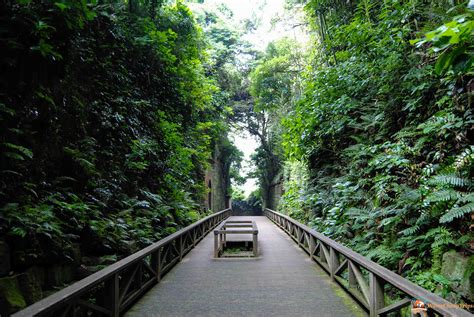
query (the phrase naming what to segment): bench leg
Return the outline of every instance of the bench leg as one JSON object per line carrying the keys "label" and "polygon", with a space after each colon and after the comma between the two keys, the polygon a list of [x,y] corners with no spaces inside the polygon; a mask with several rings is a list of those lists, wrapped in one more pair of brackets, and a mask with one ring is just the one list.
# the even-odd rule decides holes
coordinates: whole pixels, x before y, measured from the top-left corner
{"label": "bench leg", "polygon": [[257,234],[253,234],[253,253],[254,257],[257,257],[258,255],[258,238]]}

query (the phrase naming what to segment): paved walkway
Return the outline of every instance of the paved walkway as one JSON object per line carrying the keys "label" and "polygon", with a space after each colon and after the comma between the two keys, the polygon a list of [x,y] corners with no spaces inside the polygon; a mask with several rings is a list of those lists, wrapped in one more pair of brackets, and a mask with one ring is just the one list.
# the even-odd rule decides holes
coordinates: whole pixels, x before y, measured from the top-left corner
{"label": "paved walkway", "polygon": [[232,217],[236,219],[252,219],[256,221],[259,231],[259,257],[247,259],[213,259],[213,233],[209,235],[184,257],[182,261],[165,276],[159,284],[152,289],[137,303],[125,315],[129,317],[142,316],[187,316],[191,317],[204,316],[315,316],[322,317],[365,316],[352,300],[332,282],[322,270],[281,230],[265,217]]}

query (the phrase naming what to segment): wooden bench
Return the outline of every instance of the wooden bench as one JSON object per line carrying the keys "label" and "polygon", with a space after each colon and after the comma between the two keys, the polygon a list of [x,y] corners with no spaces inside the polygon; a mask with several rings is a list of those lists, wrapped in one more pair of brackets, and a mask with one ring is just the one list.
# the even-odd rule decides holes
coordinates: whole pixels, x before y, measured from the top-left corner
{"label": "wooden bench", "polygon": [[223,253],[227,240],[227,234],[252,234],[252,246],[253,256],[256,257],[258,256],[258,230],[255,221],[247,220],[226,220],[221,223],[214,231],[214,257],[219,258]]}

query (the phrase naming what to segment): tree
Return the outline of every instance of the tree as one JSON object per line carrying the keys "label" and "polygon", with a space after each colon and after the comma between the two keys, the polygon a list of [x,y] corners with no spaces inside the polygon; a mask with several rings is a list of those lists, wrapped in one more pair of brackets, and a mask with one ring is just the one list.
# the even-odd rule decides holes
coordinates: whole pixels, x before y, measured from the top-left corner
{"label": "tree", "polygon": [[250,133],[259,139],[260,145],[252,159],[256,167],[254,175],[259,181],[264,207],[276,209],[277,199],[275,199],[277,187],[281,181],[283,154],[281,144],[281,119],[291,110],[299,96],[302,82],[300,74],[304,66],[303,54],[297,43],[287,38],[269,44],[264,55],[258,62],[256,67],[250,75],[250,93],[252,97],[252,103],[247,104],[247,108],[244,112],[246,117],[246,127]]}

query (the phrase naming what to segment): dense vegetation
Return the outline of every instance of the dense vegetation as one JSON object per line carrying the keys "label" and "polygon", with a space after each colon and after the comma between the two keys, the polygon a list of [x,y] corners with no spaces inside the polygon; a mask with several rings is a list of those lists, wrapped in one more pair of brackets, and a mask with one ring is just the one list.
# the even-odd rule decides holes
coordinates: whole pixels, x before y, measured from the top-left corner
{"label": "dense vegetation", "polygon": [[[227,155],[220,159],[227,169],[240,154],[226,138],[227,131],[225,103],[226,90],[216,74],[220,68],[219,59],[232,59],[232,53],[208,52],[209,43],[189,9],[181,2],[171,4],[161,1],[37,1],[3,1],[0,5],[0,67],[2,71],[0,91],[0,251],[2,268],[0,276],[42,270],[42,288],[47,289],[91,273],[91,264],[106,264],[163,237],[192,222],[208,212],[202,205],[206,192],[204,174],[216,148]],[[2,313],[17,309],[40,298],[42,291],[25,295],[25,301],[9,287],[11,279],[4,279],[0,286]],[[65,278],[48,282],[49,266],[80,267]],[[110,254],[107,261],[89,259]]]}
{"label": "dense vegetation", "polygon": [[[450,1],[337,1],[311,0],[304,4],[314,42],[304,79],[304,91],[301,97],[277,125],[284,125],[279,144],[284,150],[281,167],[284,171],[284,194],[278,209],[310,224],[318,230],[432,291],[451,296],[451,300],[472,300],[472,290],[451,290],[460,283],[440,275],[442,255],[452,249],[468,255],[472,254],[471,214],[474,210],[472,187],[474,166],[472,89],[473,35],[473,13],[463,1],[454,6]],[[287,109],[287,101],[279,101],[274,111],[278,115]],[[280,96],[281,89],[273,97]]]}
{"label": "dense vegetation", "polygon": [[301,73],[304,69],[303,53],[296,42],[287,37],[269,44],[266,50],[258,60],[250,75],[250,85],[249,90],[253,103],[247,122],[247,128],[251,134],[255,136],[260,143],[252,158],[256,168],[253,174],[259,182],[264,207],[275,209],[278,204],[276,190],[281,179],[283,155],[282,138],[282,120],[291,110],[300,96],[301,84]]}
{"label": "dense vegetation", "polygon": [[[9,0],[0,4],[0,210],[0,313],[9,313],[37,300],[48,291],[82,277],[169,234],[207,214],[205,174],[211,165],[218,167],[224,196],[231,193],[231,179],[240,184],[245,180],[239,173],[243,154],[228,139],[229,132],[246,130],[261,143],[252,157],[253,171],[248,176],[257,178],[260,188],[246,198],[236,189],[232,194],[238,208],[256,213],[261,205],[282,211],[423,286],[455,301],[473,301],[473,292],[442,273],[442,258],[450,249],[464,257],[471,256],[466,275],[474,273],[472,236],[474,147],[473,80],[473,10],[462,1],[376,0],[286,0],[288,15],[306,12],[306,21],[293,21],[295,27],[307,26],[310,41],[285,37],[272,42],[261,53],[242,37],[257,30],[258,20],[237,21],[226,5],[207,5],[206,1],[120,0],[37,0]],[[17,290],[23,273],[39,279],[40,290]]]}

